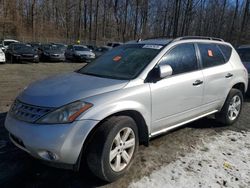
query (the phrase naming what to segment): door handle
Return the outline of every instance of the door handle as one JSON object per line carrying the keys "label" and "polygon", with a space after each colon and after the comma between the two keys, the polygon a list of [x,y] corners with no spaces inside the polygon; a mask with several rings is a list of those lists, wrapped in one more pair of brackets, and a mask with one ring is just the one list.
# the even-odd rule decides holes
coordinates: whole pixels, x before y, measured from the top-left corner
{"label": "door handle", "polygon": [[233,74],[229,73],[225,76],[225,78],[229,78],[233,76]]}
{"label": "door handle", "polygon": [[197,86],[203,84],[203,81],[201,80],[196,80],[193,84],[193,86]]}

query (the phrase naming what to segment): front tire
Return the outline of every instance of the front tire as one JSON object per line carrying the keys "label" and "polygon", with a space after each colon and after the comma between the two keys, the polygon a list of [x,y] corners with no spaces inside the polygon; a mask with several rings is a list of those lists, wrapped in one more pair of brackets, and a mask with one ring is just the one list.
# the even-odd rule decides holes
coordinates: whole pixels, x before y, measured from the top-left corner
{"label": "front tire", "polygon": [[138,135],[138,131],[137,126],[135,122],[131,117],[125,116],[116,116],[109,118],[102,123],[93,136],[87,151],[87,163],[91,171],[99,178],[108,182],[112,182],[118,179],[124,175],[131,165],[139,144]]}
{"label": "front tire", "polygon": [[215,115],[216,119],[225,125],[231,125],[235,123],[238,119],[240,115],[242,109],[243,99],[243,95],[241,91],[237,89],[231,89],[222,109],[221,112],[220,112]]}

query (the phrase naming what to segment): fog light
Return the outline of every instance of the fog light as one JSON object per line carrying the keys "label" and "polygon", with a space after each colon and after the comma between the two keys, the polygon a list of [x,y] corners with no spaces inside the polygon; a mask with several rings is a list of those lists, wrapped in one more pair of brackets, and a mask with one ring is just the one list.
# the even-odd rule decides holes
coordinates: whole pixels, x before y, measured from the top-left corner
{"label": "fog light", "polygon": [[54,161],[58,160],[58,156],[54,153],[50,151],[41,151],[38,153],[40,157],[46,160],[53,161]]}
{"label": "fog light", "polygon": [[47,151],[48,157],[49,159],[54,161],[55,160],[57,159],[57,156],[53,153],[49,151]]}

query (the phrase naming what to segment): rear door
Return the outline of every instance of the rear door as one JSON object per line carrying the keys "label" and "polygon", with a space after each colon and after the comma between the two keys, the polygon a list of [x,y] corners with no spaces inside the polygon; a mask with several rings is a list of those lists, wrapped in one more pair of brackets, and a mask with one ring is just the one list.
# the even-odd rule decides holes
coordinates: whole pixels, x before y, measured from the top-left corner
{"label": "rear door", "polygon": [[156,132],[168,127],[184,121],[189,119],[195,116],[199,113],[199,108],[201,105],[203,97],[203,77],[202,72],[199,68],[197,58],[195,47],[193,43],[186,43],[182,44],[179,44],[171,49],[164,55],[160,61],[160,64],[167,64],[171,66],[173,70],[173,75],[159,81],[155,83],[150,83],[151,92],[152,100],[152,132],[156,134]]}
{"label": "rear door", "polygon": [[221,105],[221,101],[224,101],[228,93],[228,89],[230,86],[230,81],[233,77],[232,68],[231,64],[229,62],[228,54],[223,54],[223,50],[218,44],[214,43],[198,43],[198,46],[203,69],[202,71],[204,76],[204,97],[203,102],[204,108],[207,108],[207,110],[211,109],[215,109],[219,107]]}

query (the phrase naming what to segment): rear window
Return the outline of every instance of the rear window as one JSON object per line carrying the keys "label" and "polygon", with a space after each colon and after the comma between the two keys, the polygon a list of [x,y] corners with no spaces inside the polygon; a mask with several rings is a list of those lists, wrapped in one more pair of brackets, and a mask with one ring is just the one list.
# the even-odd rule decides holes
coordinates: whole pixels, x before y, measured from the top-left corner
{"label": "rear window", "polygon": [[226,45],[218,45],[218,46],[222,52],[225,58],[225,61],[228,62],[231,56],[232,52],[232,48],[230,46]]}
{"label": "rear window", "polygon": [[198,46],[200,51],[202,63],[203,67],[206,68],[221,65],[225,63],[225,61],[224,57],[219,48],[216,44],[207,44],[199,43]]}

